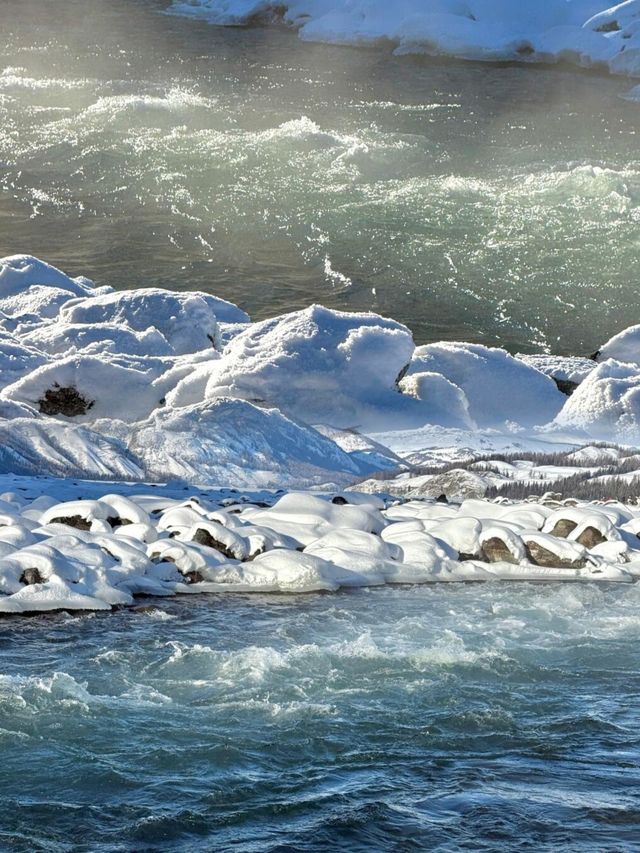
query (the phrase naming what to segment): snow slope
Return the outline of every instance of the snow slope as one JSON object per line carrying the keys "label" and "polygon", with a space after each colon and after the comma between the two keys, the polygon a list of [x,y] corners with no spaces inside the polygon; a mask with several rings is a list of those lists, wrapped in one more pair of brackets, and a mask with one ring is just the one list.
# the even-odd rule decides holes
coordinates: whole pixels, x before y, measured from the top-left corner
{"label": "snow slope", "polygon": [[340,44],[392,46],[396,54],[411,53],[443,54],[473,60],[552,61],[566,60],[585,67],[601,67],[621,75],[640,76],[640,0],[611,5],[604,0],[399,0],[392,4],[378,0],[246,0],[174,0],[169,13],[188,16],[218,25],[235,26],[282,23],[297,29],[302,39]]}

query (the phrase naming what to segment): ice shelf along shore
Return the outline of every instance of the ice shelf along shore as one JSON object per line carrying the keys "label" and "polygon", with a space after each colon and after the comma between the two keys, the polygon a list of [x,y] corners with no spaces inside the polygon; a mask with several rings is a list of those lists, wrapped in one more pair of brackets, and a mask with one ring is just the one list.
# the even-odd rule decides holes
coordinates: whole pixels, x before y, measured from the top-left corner
{"label": "ice shelf along shore", "polygon": [[[382,584],[506,579],[633,582],[640,574],[640,509],[624,501],[587,501],[547,494],[525,500],[481,499],[489,486],[555,482],[562,477],[588,476],[605,498],[610,486],[604,475],[619,472],[618,483],[628,484],[640,465],[629,445],[640,432],[640,327],[627,328],[590,357],[512,356],[504,350],[466,343],[442,342],[416,347],[407,327],[378,315],[339,312],[316,306],[255,323],[237,306],[208,294],[147,288],[117,292],[65,273],[28,255],[0,260],[0,487],[0,612],[14,613],[53,609],[102,609],[131,603],[134,595],[222,591],[303,592]],[[498,458],[451,470],[456,459],[471,459],[492,450]],[[527,449],[539,452],[532,462],[498,455]],[[627,441],[627,447],[605,447],[593,437]],[[428,462],[443,473],[420,475],[417,466]],[[557,450],[543,465],[540,449]],[[449,495],[451,503],[434,500],[440,490]]]}
{"label": "ice shelf along shore", "polygon": [[300,37],[306,40],[350,45],[391,47],[396,54],[417,54],[442,55],[473,60],[545,62],[568,61],[584,67],[604,68],[616,74],[640,77],[640,0],[611,4],[604,0],[427,0],[401,0],[393,4],[377,0],[214,0],[174,0],[169,13],[188,16],[216,25],[235,26],[283,24],[298,30]]}

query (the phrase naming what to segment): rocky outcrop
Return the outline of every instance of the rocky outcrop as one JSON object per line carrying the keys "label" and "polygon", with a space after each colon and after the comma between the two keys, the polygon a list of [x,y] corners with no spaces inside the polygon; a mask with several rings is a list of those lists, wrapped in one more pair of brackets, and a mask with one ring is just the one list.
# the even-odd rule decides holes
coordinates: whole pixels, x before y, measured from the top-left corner
{"label": "rocky outcrop", "polygon": [[515,564],[519,563],[517,559],[512,553],[505,542],[498,537],[492,537],[482,542],[482,549],[481,558],[487,562],[505,562]]}
{"label": "rocky outcrop", "polygon": [[90,400],[82,396],[74,386],[62,387],[58,383],[54,383],[53,387],[47,390],[42,398],[38,400],[39,411],[45,415],[74,417],[86,414],[94,406],[95,400]]}

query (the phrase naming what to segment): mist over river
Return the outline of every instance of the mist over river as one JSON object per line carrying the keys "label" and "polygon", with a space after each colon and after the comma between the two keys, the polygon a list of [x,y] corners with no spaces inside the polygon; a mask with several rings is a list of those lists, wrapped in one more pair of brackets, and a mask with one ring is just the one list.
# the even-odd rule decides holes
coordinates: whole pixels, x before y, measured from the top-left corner
{"label": "mist over river", "polygon": [[152,0],[4,0],[0,12],[0,253],[31,252],[68,271],[119,287],[154,285],[209,291],[239,303],[255,320],[318,302],[340,309],[373,310],[408,323],[418,343],[446,338],[504,345],[512,350],[589,354],[614,332],[640,319],[637,296],[640,181],[640,105],[621,99],[630,82],[564,67],[510,66],[390,57],[385,49],[362,50],[301,43],[294,33],[282,30],[218,28],[161,13],[169,4]]}

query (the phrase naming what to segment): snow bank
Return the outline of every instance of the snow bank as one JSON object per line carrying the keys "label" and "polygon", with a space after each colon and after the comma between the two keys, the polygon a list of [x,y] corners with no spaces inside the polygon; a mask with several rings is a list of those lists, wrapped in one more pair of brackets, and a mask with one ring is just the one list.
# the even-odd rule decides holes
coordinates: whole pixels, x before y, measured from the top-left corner
{"label": "snow bank", "polygon": [[604,67],[617,74],[640,76],[640,1],[636,0],[610,5],[604,0],[428,0],[401,0],[391,5],[381,0],[248,0],[174,0],[169,13],[188,16],[214,24],[232,26],[257,24],[284,23],[296,29],[303,40],[366,46],[391,44],[397,54],[410,53],[443,54],[471,60],[550,61],[569,61],[584,67]]}
{"label": "snow bank", "polygon": [[338,428],[357,427],[365,431],[379,427],[392,419],[399,425],[416,425],[428,421],[430,409],[415,398],[401,395],[397,383],[410,361],[414,347],[411,332],[402,325],[374,314],[358,314],[335,311],[314,305],[306,309],[252,325],[230,342],[213,371],[205,390],[206,398],[233,397],[277,407],[287,414],[310,423],[325,423]]}
{"label": "snow bank", "polygon": [[385,509],[379,497],[354,495],[355,504],[301,492],[270,497],[271,506],[257,506],[246,494],[237,505],[221,494],[179,499],[132,490],[127,496],[111,492],[84,499],[56,500],[55,494],[27,498],[17,492],[0,495],[0,613],[11,614],[59,609],[102,610],[133,603],[135,596],[217,592],[304,593],[397,583],[428,583],[503,580],[631,582],[640,576],[640,511],[584,504],[545,515],[545,508],[521,504],[498,505],[479,500],[466,501],[461,508],[414,500]]}
{"label": "snow bank", "polygon": [[175,354],[185,354],[217,346],[219,332],[218,321],[242,323],[248,321],[248,316],[235,306],[221,299],[202,293],[177,293],[156,288],[135,290],[109,294],[66,306],[61,312],[61,319],[68,324],[87,324],[104,323],[121,325],[140,332],[153,328],[162,334]]}
{"label": "snow bank", "polygon": [[635,325],[626,329],[614,336],[601,347],[599,351],[595,354],[595,358],[598,362],[602,362],[611,359],[640,366],[640,325]]}
{"label": "snow bank", "polygon": [[[617,352],[628,360],[563,364],[572,397],[560,392],[559,362],[511,357],[505,350],[464,343],[441,342],[415,348],[410,331],[398,322],[375,314],[334,311],[317,305],[253,324],[238,307],[207,294],[154,289],[114,292],[107,288],[95,289],[87,279],[72,278],[32,257],[17,256],[0,260],[0,299],[13,314],[0,312],[0,471],[68,476],[155,480],[178,479],[205,484],[226,484],[246,488],[298,488],[330,484],[341,489],[387,469],[402,472],[426,458],[445,459],[452,447],[461,460],[487,448],[521,447],[524,440],[542,442],[558,429],[578,436],[631,437],[638,432],[640,366],[632,361],[637,333],[632,328],[602,348]],[[440,475],[407,472],[388,487],[406,496],[482,496],[489,481],[477,472],[452,470]],[[368,492],[378,490],[377,479],[361,487]]]}
{"label": "snow bank", "polygon": [[634,441],[640,437],[640,366],[609,359],[597,365],[567,401],[555,420],[555,425],[563,429],[576,429],[585,431],[589,435],[604,438],[614,437],[620,440]]}
{"label": "snow bank", "polygon": [[349,482],[370,469],[339,448],[336,444],[309,427],[295,422],[277,410],[260,408],[243,401],[222,398],[184,409],[162,409],[155,412],[145,421],[127,431],[127,446],[151,480],[180,479],[194,483],[231,484],[242,487],[304,486],[314,484]]}

